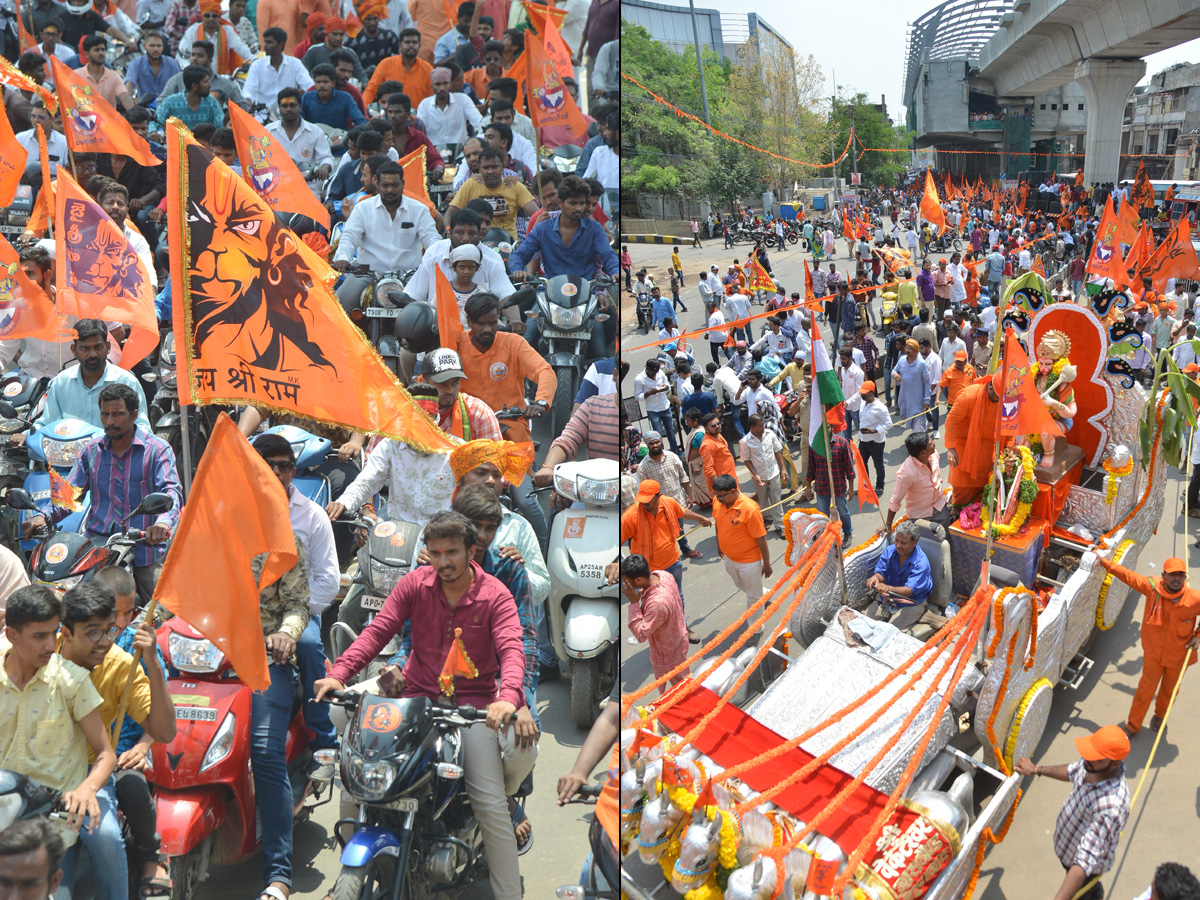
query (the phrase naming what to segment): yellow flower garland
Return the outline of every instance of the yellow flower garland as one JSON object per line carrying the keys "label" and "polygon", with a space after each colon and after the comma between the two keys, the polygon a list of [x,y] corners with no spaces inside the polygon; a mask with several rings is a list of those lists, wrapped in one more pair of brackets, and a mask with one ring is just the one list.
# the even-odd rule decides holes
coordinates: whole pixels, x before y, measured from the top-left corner
{"label": "yellow flower garland", "polygon": [[1132,455],[1125,466],[1120,468],[1111,467],[1110,460],[1104,460],[1103,469],[1108,473],[1105,479],[1106,490],[1105,495],[1105,505],[1111,505],[1115,500],[1119,486],[1119,478],[1129,475],[1133,471],[1134,463]]}
{"label": "yellow flower garland", "polygon": [[[715,808],[714,814],[721,817],[722,823],[719,831],[717,864],[720,869],[731,871],[737,867],[737,851],[740,840],[740,825],[732,812]],[[670,881],[682,847],[681,840],[684,828],[678,830],[674,838],[669,841],[659,862],[665,878]],[[671,802],[684,813],[682,823],[688,823],[698,796],[680,785],[667,788]],[[703,883],[685,893],[685,900],[721,900],[724,892],[715,884],[716,868]]]}
{"label": "yellow flower garland", "polygon": [[[1011,521],[1006,524],[997,524],[993,526],[997,535],[1003,537],[1010,536],[1017,533],[1024,524],[1030,513],[1032,506],[1032,502],[1019,501],[1016,511]],[[1021,483],[1026,480],[1036,482],[1033,471],[1034,466],[1032,454],[1029,448],[1025,446],[1016,447],[1020,454],[1022,459],[1023,476],[1013,486],[1013,490],[1020,490]],[[988,508],[985,504],[981,509],[982,530],[985,535],[990,524],[990,517]]]}

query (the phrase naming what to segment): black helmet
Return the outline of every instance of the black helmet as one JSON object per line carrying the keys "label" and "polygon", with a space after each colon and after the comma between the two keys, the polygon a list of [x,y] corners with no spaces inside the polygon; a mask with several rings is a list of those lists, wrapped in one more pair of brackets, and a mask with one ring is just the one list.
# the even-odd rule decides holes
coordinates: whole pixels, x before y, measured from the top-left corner
{"label": "black helmet", "polygon": [[507,231],[497,227],[491,227],[480,240],[480,244],[494,249],[501,257],[507,268],[507,264],[513,248],[512,238]]}
{"label": "black helmet", "polygon": [[407,349],[414,353],[422,353],[431,351],[439,346],[436,308],[426,301],[416,301],[407,305],[395,320],[395,334]]}

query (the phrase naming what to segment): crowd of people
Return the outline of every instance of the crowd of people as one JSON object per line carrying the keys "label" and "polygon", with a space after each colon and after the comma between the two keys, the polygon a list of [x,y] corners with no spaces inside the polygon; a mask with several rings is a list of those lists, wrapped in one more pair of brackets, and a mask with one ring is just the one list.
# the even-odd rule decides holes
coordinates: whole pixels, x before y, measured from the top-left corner
{"label": "crowd of people", "polygon": [[[355,311],[374,275],[408,271],[407,299],[435,304],[438,268],[453,284],[464,331],[457,345],[406,358],[401,376],[414,400],[458,445],[452,453],[426,453],[403,442],[253,405],[230,410],[285,489],[299,562],[258,596],[272,688],[253,698],[251,765],[262,826],[264,900],[286,900],[293,887],[292,796],[284,766],[289,716],[275,714],[301,685],[313,751],[339,746],[323,692],[351,682],[374,642],[409,633],[379,692],[436,698],[447,649],[442,626],[462,606],[488,611],[490,625],[463,639],[471,659],[490,660],[458,695],[487,711],[487,721],[466,730],[467,790],[483,834],[493,894],[511,900],[522,896],[517,859],[532,843],[533,824],[524,812],[540,729],[536,685],[560,673],[544,610],[550,590],[547,511],[533,488],[550,484],[553,466],[578,455],[617,460],[616,315],[593,322],[589,362],[569,423],[533,458],[530,423],[547,412],[558,380],[546,360],[542,323],[516,300],[527,282],[564,276],[617,278],[620,263],[611,241],[620,141],[616,102],[618,5],[614,0],[536,1],[555,17],[578,77],[561,79],[590,126],[587,136],[558,125],[533,128],[517,78],[533,26],[525,4],[500,0],[444,4],[438,0],[124,0],[118,3],[29,0],[19,14],[33,45],[21,52],[14,20],[6,49],[18,72],[53,91],[52,57],[76,72],[149,144],[157,167],[114,153],[68,152],[62,117],[36,91],[4,87],[5,113],[29,157],[22,180],[38,198],[62,170],[71,174],[124,234],[157,294],[156,311],[164,336],[172,326],[164,135],[167,120],[180,119],[203,148],[240,174],[249,149],[237,147],[231,107],[256,115],[302,173],[331,216],[332,231],[311,223],[304,240],[339,272],[338,299]],[[155,622],[144,617],[186,501],[181,466],[169,441],[154,432],[152,358],[128,371],[118,364],[129,323],[72,318],[73,340],[0,340],[4,372],[43,380],[35,427],[72,417],[101,430],[64,479],[87,507],[81,530],[97,544],[121,529],[146,495],[163,492],[173,501],[168,512],[134,519],[145,532],[129,568],[111,567],[64,592],[30,582],[26,554],[1,546],[0,765],[62,793],[67,828],[82,835],[69,849],[43,823],[22,823],[0,834],[0,884],[11,884],[10,857],[34,853],[51,894],[71,896],[81,846],[91,857],[95,893],[103,900],[129,897],[128,858],[140,898],[173,895],[172,872],[158,840],[148,758],[152,744],[172,741],[177,719],[165,678],[177,674],[155,649]],[[331,524],[345,514],[417,524],[423,533],[417,561],[370,626],[340,584],[356,553],[353,530]],[[266,428],[286,423],[329,440],[337,454],[317,470],[331,490],[325,509],[298,490],[295,447]],[[15,242],[24,274],[55,301],[55,243],[37,212]],[[434,206],[417,199],[401,158],[423,146]],[[350,622],[363,635],[329,670],[328,631],[332,621]],[[38,540],[69,511],[39,497],[42,512],[23,521],[22,538]],[[108,740],[127,679],[135,685],[119,741]],[[572,171],[552,162],[549,154],[571,143],[579,149]],[[502,764],[497,734],[508,729],[520,747]],[[588,748],[575,765],[585,779],[600,757]],[[559,791],[566,802],[582,783],[575,770]],[[499,421],[495,412],[516,407],[521,416]],[[502,233],[503,255],[484,236]]]}

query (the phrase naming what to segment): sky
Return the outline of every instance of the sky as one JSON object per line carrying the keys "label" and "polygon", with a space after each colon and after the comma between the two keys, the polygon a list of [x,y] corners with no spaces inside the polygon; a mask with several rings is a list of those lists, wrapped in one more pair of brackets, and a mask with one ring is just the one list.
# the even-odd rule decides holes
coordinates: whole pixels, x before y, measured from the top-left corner
{"label": "sky", "polygon": [[[828,94],[832,94],[834,73],[842,95],[864,92],[875,102],[885,95],[890,117],[899,124],[904,120],[904,109],[900,106],[906,51],[907,25],[938,4],[929,0],[854,0],[853,5],[836,2],[824,4],[806,3],[767,4],[759,0],[695,0],[696,7],[740,14],[755,12],[792,44],[799,56],[814,55],[825,75]],[[1200,39],[1195,40],[1147,57],[1147,74],[1143,84],[1154,74],[1179,62],[1200,62]],[[686,5],[685,0],[657,0],[668,5]]]}

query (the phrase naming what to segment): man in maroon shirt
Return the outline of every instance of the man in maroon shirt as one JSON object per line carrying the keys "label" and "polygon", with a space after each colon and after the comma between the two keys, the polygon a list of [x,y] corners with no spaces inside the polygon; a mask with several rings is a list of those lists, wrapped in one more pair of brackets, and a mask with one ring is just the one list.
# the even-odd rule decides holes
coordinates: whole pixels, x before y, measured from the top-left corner
{"label": "man in maroon shirt", "polygon": [[[525,662],[521,623],[514,598],[499,580],[485,573],[471,557],[477,534],[474,524],[458,513],[444,511],[433,514],[423,534],[431,565],[418,567],[399,581],[379,614],[339,659],[326,678],[313,685],[318,702],[331,690],[344,690],[346,681],[369,664],[407,621],[411,624],[412,652],[400,675],[381,687],[388,696],[438,698],[442,691],[438,679],[454,641],[460,641],[460,652],[477,670],[475,678],[457,677],[451,690],[453,702],[487,709],[486,721],[461,730],[464,752],[465,786],[484,838],[492,890],[496,900],[522,900],[516,841],[507,803],[506,780],[514,789],[532,769],[536,756],[536,728],[531,719],[513,725],[514,735],[505,735],[517,709],[525,704],[523,685]],[[513,737],[514,756],[502,764],[500,741]]]}
{"label": "man in maroon shirt", "polygon": [[402,93],[393,93],[388,98],[386,109],[388,121],[392,122],[395,148],[401,159],[422,145],[426,147],[426,163],[427,173],[433,182],[440,181],[445,165],[440,153],[425,133],[410,124],[411,110],[411,102],[407,95]]}

